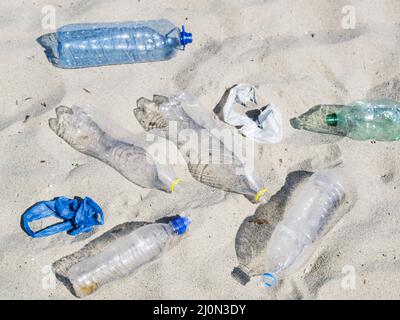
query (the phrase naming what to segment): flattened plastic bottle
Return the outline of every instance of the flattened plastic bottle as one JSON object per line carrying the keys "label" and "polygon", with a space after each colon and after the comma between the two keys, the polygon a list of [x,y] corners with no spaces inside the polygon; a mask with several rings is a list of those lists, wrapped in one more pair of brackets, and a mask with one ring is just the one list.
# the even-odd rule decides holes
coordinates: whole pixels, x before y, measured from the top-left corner
{"label": "flattened plastic bottle", "polygon": [[283,219],[276,227],[272,234],[267,246],[266,261],[266,270],[277,278],[287,275],[289,267],[293,272],[295,267],[300,266],[297,262],[302,261],[302,254],[323,234],[325,234],[332,225],[329,221],[334,213],[335,209],[345,197],[345,190],[341,179],[331,170],[326,170],[314,174],[307,182],[291,208],[286,212]]}
{"label": "flattened plastic bottle", "polygon": [[177,49],[182,49],[187,44],[192,42],[192,34],[186,32],[183,25],[181,30],[167,20],[159,20],[128,22],[102,23],[74,24],[63,26],[54,33],[43,35],[37,41],[44,47],[47,58],[54,66],[62,68],[79,68],[109,65],[159,61],[168,60],[175,56]]}
{"label": "flattened plastic bottle", "polygon": [[69,278],[77,295],[82,297],[90,294],[106,283],[128,276],[137,270],[142,266],[158,258],[165,252],[175,245],[179,236],[186,232],[188,226],[191,222],[189,218],[183,217],[179,217],[172,220],[169,224],[161,223],[148,224],[137,229],[125,236],[114,241],[110,244],[100,253],[83,260],[71,267],[69,271]]}

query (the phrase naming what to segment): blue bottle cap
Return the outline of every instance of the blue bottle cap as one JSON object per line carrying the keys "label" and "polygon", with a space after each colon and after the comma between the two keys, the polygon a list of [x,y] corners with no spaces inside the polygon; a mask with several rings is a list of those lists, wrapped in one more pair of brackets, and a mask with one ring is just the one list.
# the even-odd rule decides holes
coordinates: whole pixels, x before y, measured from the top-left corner
{"label": "blue bottle cap", "polygon": [[186,44],[192,43],[192,33],[189,33],[185,31],[185,28],[182,24],[182,31],[180,33],[180,38],[181,46],[182,44],[184,48]]}
{"label": "blue bottle cap", "polygon": [[187,217],[178,217],[169,222],[173,229],[173,231],[179,235],[184,234],[187,229],[188,225],[191,223],[191,219]]}

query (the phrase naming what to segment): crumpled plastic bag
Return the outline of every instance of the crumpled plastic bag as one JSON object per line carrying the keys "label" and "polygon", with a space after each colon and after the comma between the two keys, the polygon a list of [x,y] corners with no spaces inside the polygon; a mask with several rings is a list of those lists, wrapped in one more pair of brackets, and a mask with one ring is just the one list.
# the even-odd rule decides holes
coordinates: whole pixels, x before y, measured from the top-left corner
{"label": "crumpled plastic bag", "polygon": [[[88,196],[83,199],[76,197],[73,199],[69,199],[65,197],[57,197],[49,201],[40,201],[25,211],[21,219],[21,224],[25,232],[30,236],[36,238],[49,236],[61,232],[66,231],[71,235],[75,236],[83,232],[92,232],[94,225],[102,225],[104,222],[104,217],[103,212],[99,205]],[[35,232],[30,228],[29,223],[40,219],[51,217],[52,216],[64,221],[50,226]]]}
{"label": "crumpled plastic bag", "polygon": [[257,103],[255,87],[249,84],[241,83],[227,89],[214,111],[219,119],[231,125],[240,127],[239,132],[245,136],[251,138],[260,143],[279,143],[282,139],[283,135],[282,128],[282,116],[280,111],[277,106],[270,104],[264,107],[260,108]]}

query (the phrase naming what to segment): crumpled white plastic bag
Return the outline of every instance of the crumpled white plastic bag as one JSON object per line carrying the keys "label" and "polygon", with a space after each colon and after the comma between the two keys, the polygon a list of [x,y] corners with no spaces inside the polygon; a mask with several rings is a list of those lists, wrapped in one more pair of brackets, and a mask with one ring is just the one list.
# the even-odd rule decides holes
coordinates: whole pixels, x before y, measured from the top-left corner
{"label": "crumpled white plastic bag", "polygon": [[[249,84],[240,83],[234,86],[225,93],[222,99],[227,99],[218,107],[223,108],[218,112],[216,112],[219,119],[233,126],[241,126],[239,132],[245,136],[253,139],[259,143],[279,143],[282,139],[283,135],[282,128],[282,116],[280,111],[277,106],[270,104],[267,105],[264,110],[258,106],[255,87]],[[255,120],[245,114],[238,113],[238,108],[245,108],[249,111],[253,109],[257,109],[261,111]]]}

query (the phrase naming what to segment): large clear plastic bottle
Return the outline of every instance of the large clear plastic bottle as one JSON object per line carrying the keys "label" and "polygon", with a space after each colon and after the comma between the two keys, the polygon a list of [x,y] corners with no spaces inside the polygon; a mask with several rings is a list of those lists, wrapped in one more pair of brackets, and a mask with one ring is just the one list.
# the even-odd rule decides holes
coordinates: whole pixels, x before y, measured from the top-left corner
{"label": "large clear plastic bottle", "polygon": [[185,217],[179,217],[172,220],[169,224],[161,223],[157,223],[146,225],[137,229],[131,233],[114,241],[98,254],[83,260],[71,267],[69,271],[69,278],[77,295],[81,297],[91,294],[101,286],[112,281],[126,276],[132,273],[144,265],[156,259],[175,244],[178,237],[184,233],[190,223],[190,219]]}
{"label": "large clear plastic bottle", "polygon": [[167,20],[156,20],[131,22],[75,24],[67,25],[60,28],[54,33],[44,35],[37,40],[45,49],[46,56],[53,65],[63,68],[78,68],[108,65],[158,61],[170,59],[175,56],[177,50],[192,42],[192,34],[186,32],[182,25],[182,31]]}
{"label": "large clear plastic bottle", "polygon": [[277,278],[280,276],[299,259],[302,254],[318,237],[326,227],[327,222],[337,205],[344,199],[345,191],[343,184],[341,180],[333,170],[326,170],[314,174],[306,184],[292,206],[285,214],[283,219],[276,227],[272,234],[267,246],[266,261],[266,270]]}

